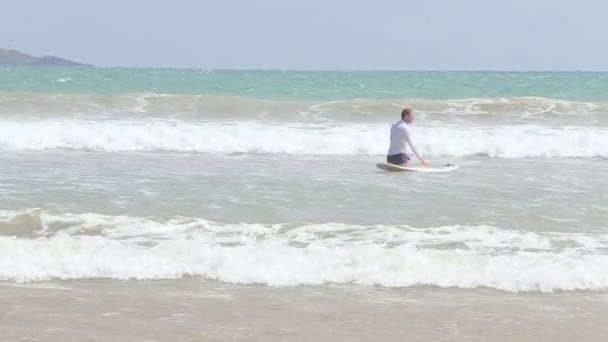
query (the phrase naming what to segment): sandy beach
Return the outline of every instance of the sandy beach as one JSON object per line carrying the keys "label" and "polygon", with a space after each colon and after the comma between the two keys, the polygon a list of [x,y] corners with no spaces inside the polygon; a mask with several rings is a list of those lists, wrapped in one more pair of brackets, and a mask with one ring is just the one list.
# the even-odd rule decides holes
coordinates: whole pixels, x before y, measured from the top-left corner
{"label": "sandy beach", "polygon": [[605,322],[608,312],[608,292],[586,293],[520,294],[484,289],[468,290],[419,287],[404,289],[371,288],[355,286],[305,287],[276,288],[251,285],[239,286],[191,279],[141,282],[100,281],[55,282],[19,285],[4,283],[0,285],[0,303],[4,309],[0,314],[0,341],[232,341],[514,341],[603,341],[608,329]]}

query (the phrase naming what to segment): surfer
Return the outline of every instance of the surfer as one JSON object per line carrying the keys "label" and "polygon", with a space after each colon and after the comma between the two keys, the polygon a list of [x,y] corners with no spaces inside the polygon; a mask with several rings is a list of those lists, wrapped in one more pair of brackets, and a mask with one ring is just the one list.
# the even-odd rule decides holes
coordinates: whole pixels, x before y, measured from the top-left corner
{"label": "surfer", "polygon": [[390,137],[390,144],[387,156],[387,163],[398,165],[406,165],[410,159],[407,153],[407,145],[409,145],[413,153],[421,162],[425,166],[429,166],[420,155],[416,147],[411,140],[409,124],[413,123],[413,109],[407,108],[401,112],[401,120],[391,126]]}

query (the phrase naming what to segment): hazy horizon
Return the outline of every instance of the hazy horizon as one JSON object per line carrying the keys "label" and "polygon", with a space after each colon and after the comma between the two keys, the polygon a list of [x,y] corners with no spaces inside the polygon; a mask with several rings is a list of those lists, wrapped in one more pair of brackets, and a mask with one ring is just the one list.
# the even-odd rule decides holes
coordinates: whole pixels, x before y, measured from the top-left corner
{"label": "hazy horizon", "polygon": [[101,67],[125,67],[183,69],[246,70],[361,71],[608,71],[608,48],[605,43],[608,26],[602,15],[608,12],[608,3],[597,0],[583,0],[578,2],[537,0],[532,3],[521,0],[489,4],[480,0],[461,0],[454,4],[435,0],[424,2],[385,0],[362,4],[339,0],[329,3],[314,0],[304,3],[284,3],[278,0],[264,0],[254,4],[242,1],[227,1],[220,3],[205,1],[183,0],[172,3],[153,4],[140,0],[123,3],[116,0],[92,3],[64,0],[47,3],[27,0],[8,4],[0,15],[0,46],[38,56],[51,55]]}

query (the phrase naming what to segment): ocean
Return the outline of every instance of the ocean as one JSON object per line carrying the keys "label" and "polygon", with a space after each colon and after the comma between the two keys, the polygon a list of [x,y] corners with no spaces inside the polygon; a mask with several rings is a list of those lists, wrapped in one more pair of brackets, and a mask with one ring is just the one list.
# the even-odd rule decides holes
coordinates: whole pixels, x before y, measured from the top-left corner
{"label": "ocean", "polygon": [[[155,340],[391,340],[600,341],[608,330],[603,323],[608,307],[608,73],[574,72],[383,72],[255,71],[16,67],[0,67],[0,302],[11,309],[0,314],[0,339]],[[381,172],[374,164],[385,160],[390,128],[405,107],[414,108],[413,139],[430,165],[458,164],[458,171],[437,174]]]}

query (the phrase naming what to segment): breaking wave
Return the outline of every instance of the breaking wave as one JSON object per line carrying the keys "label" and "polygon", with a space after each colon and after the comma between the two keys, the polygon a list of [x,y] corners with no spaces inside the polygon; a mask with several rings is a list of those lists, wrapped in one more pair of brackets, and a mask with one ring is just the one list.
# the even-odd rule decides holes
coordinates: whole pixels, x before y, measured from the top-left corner
{"label": "breaking wave", "polygon": [[[116,120],[92,121],[77,119],[26,121],[8,120],[0,121],[0,151],[23,151],[61,149],[114,152],[142,151],[146,152],[163,151],[231,154],[236,153],[290,154],[299,155],[384,155],[387,149],[389,128],[387,124],[356,123],[342,124],[269,123],[260,121],[216,122],[173,120]],[[608,157],[608,128],[598,128],[582,126],[551,127],[536,125],[517,125],[477,126],[452,124],[448,125],[413,125],[416,143],[425,156],[450,156],[459,157],[480,155],[505,158],[583,158]]]}
{"label": "breaking wave", "polygon": [[32,210],[19,211],[0,211],[0,280],[25,282],[55,279],[109,278],[114,279],[162,279],[195,276],[232,283],[284,286],[333,283],[349,283],[390,287],[405,287],[423,285],[466,288],[484,287],[514,291],[595,290],[608,288],[608,235],[599,235],[525,232],[484,225],[468,226],[415,227],[403,226],[363,226],[332,223],[307,225],[223,224],[196,218],[176,217],[165,219],[89,214],[63,214]]}

